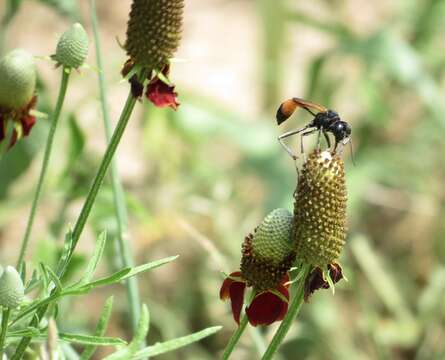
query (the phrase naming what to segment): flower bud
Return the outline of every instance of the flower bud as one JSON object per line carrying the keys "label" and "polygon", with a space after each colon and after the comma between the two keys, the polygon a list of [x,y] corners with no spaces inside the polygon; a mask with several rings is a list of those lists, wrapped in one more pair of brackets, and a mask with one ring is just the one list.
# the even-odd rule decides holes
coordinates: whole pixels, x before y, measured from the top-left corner
{"label": "flower bud", "polygon": [[310,264],[324,268],[335,261],[339,256],[346,240],[346,210],[347,194],[343,161],[338,154],[316,150],[310,155],[303,168],[295,194],[294,219],[295,225],[294,229],[295,249],[298,259]]}
{"label": "flower bud", "polygon": [[184,4],[184,0],[133,0],[129,17],[127,32],[127,39],[125,44],[125,48],[130,58],[134,63],[145,67],[150,70],[161,70],[169,61],[178,47],[181,36],[183,10]]}
{"label": "flower bud", "polygon": [[0,109],[8,110],[15,110],[20,109],[28,104],[31,100],[34,94],[36,82],[36,70],[33,58],[29,53],[22,49],[15,49],[3,57],[0,61]]}
{"label": "flower bud", "polygon": [[276,209],[267,215],[260,225],[256,229],[253,235],[249,234],[245,239],[242,252],[241,269],[243,278],[259,292],[265,290],[273,288],[283,279],[290,267],[295,256],[292,246],[292,237],[293,221],[292,214],[285,209]]}
{"label": "flower bud", "polygon": [[60,65],[70,68],[77,68],[83,65],[88,53],[89,43],[88,35],[83,27],[80,23],[76,23],[63,33],[58,42],[56,52],[57,53],[51,57]]}
{"label": "flower bud", "polygon": [[12,267],[8,265],[3,272],[0,278],[0,306],[4,307],[15,308],[19,306],[22,301],[24,297],[24,286],[20,276],[16,270]]}

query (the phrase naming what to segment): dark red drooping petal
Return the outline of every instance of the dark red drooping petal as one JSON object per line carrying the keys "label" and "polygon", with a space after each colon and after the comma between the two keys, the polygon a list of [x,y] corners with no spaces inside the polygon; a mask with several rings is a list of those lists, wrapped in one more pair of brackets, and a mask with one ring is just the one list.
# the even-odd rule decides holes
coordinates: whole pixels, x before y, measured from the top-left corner
{"label": "dark red drooping petal", "polygon": [[[280,296],[270,291],[265,291],[255,297],[250,305],[246,308],[246,312],[249,322],[252,326],[263,325],[269,325],[276,321],[282,320],[287,312],[288,306],[288,301],[284,301]],[[276,290],[280,292],[285,299],[289,300],[289,293],[286,287],[280,284]]]}
{"label": "dark red drooping petal", "polygon": [[157,77],[156,77],[148,83],[146,95],[149,100],[157,107],[170,107],[175,110],[180,105],[177,99],[177,93],[174,91],[175,87],[171,85],[165,83]]}
{"label": "dark red drooping petal", "polygon": [[240,317],[241,311],[244,301],[244,292],[246,287],[246,283],[242,282],[233,282],[230,287],[230,295],[231,305],[233,317],[237,324],[239,325],[240,321]]}
{"label": "dark red drooping petal", "polygon": [[233,282],[237,280],[236,279],[241,277],[241,272],[237,271],[238,272],[233,272],[224,280],[220,290],[220,298],[221,300],[225,300],[229,298],[230,296],[230,287]]}
{"label": "dark red drooping petal", "polygon": [[[322,269],[318,267],[312,271],[306,279],[305,284],[305,288],[304,299],[307,303],[312,294],[317,290],[322,288],[327,289],[330,287],[328,282],[324,279]],[[334,284],[341,280],[343,278],[342,269],[340,265],[336,263],[328,264],[329,274],[330,278]]]}
{"label": "dark red drooping petal", "polygon": [[23,132],[23,136],[28,136],[32,128],[36,122],[36,117],[34,116],[28,115],[26,116],[25,116],[21,119],[21,123]]}
{"label": "dark red drooping petal", "polygon": [[[220,290],[220,299],[223,300],[230,298],[231,304],[232,312],[234,319],[237,323],[239,325],[241,311],[244,301],[244,295],[246,284],[241,278],[241,274],[238,270],[238,272],[233,272],[224,280]],[[239,278],[239,280],[236,279]]]}

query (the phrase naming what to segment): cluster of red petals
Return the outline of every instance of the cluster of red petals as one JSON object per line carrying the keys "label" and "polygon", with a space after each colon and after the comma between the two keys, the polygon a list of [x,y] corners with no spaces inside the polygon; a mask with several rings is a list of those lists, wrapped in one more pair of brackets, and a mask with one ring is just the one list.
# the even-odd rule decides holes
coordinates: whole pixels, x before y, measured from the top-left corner
{"label": "cluster of red petals", "polygon": [[[15,122],[20,124],[22,136],[24,137],[28,136],[32,128],[36,122],[36,117],[31,115],[30,116],[30,112],[35,106],[37,101],[37,97],[35,95],[31,100],[26,107],[18,111],[0,112],[0,141],[2,141],[6,138],[7,124],[8,120],[11,120]],[[8,149],[15,145],[18,139],[18,133],[15,127],[14,129],[8,146]]]}
{"label": "cluster of red petals", "polygon": [[[321,289],[328,289],[330,286],[328,282],[324,278],[322,268],[316,267],[308,276],[305,281],[304,299],[307,303],[310,297],[316,290]],[[331,279],[334,284],[341,280],[343,277],[342,269],[340,265],[336,263],[328,264],[329,275]]]}
{"label": "cluster of red petals", "polygon": [[[150,72],[149,78],[149,82],[147,86],[145,95],[155,106],[160,108],[169,107],[176,110],[180,104],[177,98],[178,95],[175,91],[175,86],[167,83],[160,79],[158,75],[152,76]],[[139,82],[136,75],[134,75],[129,79],[132,95],[136,98],[140,98],[143,94],[144,88],[143,84]],[[123,76],[128,75],[135,65],[135,64],[130,58],[125,64],[121,72]],[[161,72],[164,78],[168,78],[170,70],[169,65],[165,65]]]}
{"label": "cluster of red petals", "polygon": [[[286,275],[276,288],[264,291],[256,295],[252,301],[246,309],[246,314],[250,324],[254,326],[261,325],[269,325],[276,321],[281,321],[286,314],[288,309],[289,293],[288,289],[289,285],[289,277]],[[220,299],[225,300],[230,299],[231,303],[232,313],[235,321],[239,324],[241,311],[244,301],[244,295],[247,284],[245,280],[241,277],[241,272],[237,271],[230,274],[224,281],[220,290]],[[281,293],[280,297],[277,293]]]}
{"label": "cluster of red petals", "polygon": [[175,91],[175,86],[167,84],[156,76],[149,82],[147,87],[146,94],[147,98],[157,107],[169,107],[175,110],[178,108],[179,104],[177,97],[178,94]]}

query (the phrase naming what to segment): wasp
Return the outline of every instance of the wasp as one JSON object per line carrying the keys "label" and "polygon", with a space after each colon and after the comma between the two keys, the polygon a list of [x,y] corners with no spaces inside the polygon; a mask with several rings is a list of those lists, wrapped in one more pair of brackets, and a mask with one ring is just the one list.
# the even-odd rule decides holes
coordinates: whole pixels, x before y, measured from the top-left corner
{"label": "wasp", "polygon": [[320,137],[322,133],[330,149],[331,143],[328,133],[331,133],[335,139],[334,150],[335,152],[339,143],[346,145],[349,141],[352,154],[351,127],[346,121],[341,120],[337,112],[326,108],[324,106],[298,98],[292,98],[283,102],[278,109],[276,115],[276,119],[279,126],[292,115],[297,108],[303,108],[314,116],[313,120],[305,126],[299,129],[290,131],[283,134],[278,137],[279,142],[294,160],[298,158],[289,147],[285,144],[283,140],[288,137],[301,133],[301,153],[304,153],[303,142],[303,137],[318,132],[318,137],[317,146],[319,149],[320,143]]}

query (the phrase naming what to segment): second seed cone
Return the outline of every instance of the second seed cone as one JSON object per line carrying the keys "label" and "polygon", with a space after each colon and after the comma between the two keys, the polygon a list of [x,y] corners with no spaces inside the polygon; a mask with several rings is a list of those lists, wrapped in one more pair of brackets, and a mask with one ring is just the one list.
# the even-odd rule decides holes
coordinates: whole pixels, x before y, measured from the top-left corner
{"label": "second seed cone", "polygon": [[346,212],[347,194],[344,167],[344,163],[340,156],[329,152],[316,150],[310,155],[303,168],[295,195],[294,220],[295,224],[294,229],[295,248],[298,259],[315,266],[323,268],[337,260],[344,245],[346,237]]}
{"label": "second seed cone", "polygon": [[169,61],[178,47],[181,36],[183,10],[184,4],[183,0],[133,0],[131,8],[127,31],[127,39],[125,44],[125,48],[132,61],[151,70],[161,70]]}

